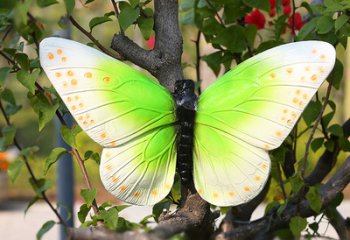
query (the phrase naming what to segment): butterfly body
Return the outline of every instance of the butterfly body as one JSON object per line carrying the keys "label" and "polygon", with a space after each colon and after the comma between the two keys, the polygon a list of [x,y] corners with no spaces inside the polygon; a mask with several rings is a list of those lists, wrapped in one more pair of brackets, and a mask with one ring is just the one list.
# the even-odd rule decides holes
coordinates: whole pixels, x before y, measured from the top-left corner
{"label": "butterfly body", "polygon": [[173,94],[176,105],[176,115],[178,123],[178,129],[177,150],[177,161],[176,166],[178,174],[179,173],[182,184],[189,187],[193,180],[192,172],[193,170],[193,141],[194,125],[195,115],[197,107],[197,97],[194,92],[194,82],[191,80],[180,80],[175,83],[175,90]]}
{"label": "butterfly body", "polygon": [[193,81],[185,80],[176,82],[173,95],[158,83],[135,69],[94,49],[73,41],[57,38],[46,38],[40,44],[40,62],[47,75],[63,101],[81,128],[97,143],[103,147],[100,168],[100,177],[106,189],[116,197],[126,202],[138,205],[152,205],[162,200],[171,190],[177,168],[183,184],[188,185],[193,182],[196,190],[203,199],[217,206],[233,206],[248,202],[260,193],[266,183],[270,173],[271,163],[268,152],[279,147],[291,131],[309,102],[333,68],[335,61],[335,48],[326,42],[316,41],[307,41],[281,45],[261,53],[243,62],[226,73],[205,90],[196,100]]}

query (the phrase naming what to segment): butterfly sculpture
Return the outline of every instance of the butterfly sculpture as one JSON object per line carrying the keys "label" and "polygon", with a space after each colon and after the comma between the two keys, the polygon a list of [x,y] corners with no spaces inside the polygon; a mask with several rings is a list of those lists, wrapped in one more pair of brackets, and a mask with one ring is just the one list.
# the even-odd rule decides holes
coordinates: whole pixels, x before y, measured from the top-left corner
{"label": "butterfly sculpture", "polygon": [[[195,188],[203,199],[217,206],[232,206],[247,202],[261,191],[268,178],[271,163],[267,151],[279,147],[288,135],[308,103],[333,68],[335,61],[335,50],[330,44],[319,41],[310,41],[291,43],[276,47],[259,54],[245,61],[226,73],[204,91],[197,99],[193,94],[193,85],[188,81],[178,81],[173,95],[158,83],[127,65],[83,44],[60,38],[47,38],[40,43],[40,62],[48,77],[79,125],[92,139],[103,147],[101,156],[100,173],[102,181],[106,189],[118,198],[126,202],[139,205],[152,205],[163,199],[171,190],[177,165],[176,160],[182,147],[181,142],[188,140],[192,147],[185,149],[185,156],[190,149],[193,158],[191,173],[186,167],[182,177],[184,181],[192,176]],[[187,124],[187,114],[192,115],[193,126]],[[183,124],[179,126],[179,118],[184,118]]]}

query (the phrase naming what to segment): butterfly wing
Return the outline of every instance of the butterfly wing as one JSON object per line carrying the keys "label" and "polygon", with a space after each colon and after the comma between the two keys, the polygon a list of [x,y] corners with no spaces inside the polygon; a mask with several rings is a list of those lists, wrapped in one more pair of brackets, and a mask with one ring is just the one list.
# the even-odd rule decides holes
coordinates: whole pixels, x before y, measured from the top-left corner
{"label": "butterfly wing", "polygon": [[[165,183],[175,176],[175,155],[174,151],[175,137],[175,130],[173,124],[175,120],[175,108],[173,98],[167,90],[154,81],[123,63],[112,58],[94,49],[73,41],[59,38],[47,38],[40,43],[40,62],[48,77],[77,122],[86,133],[96,142],[106,148],[103,152],[101,163],[101,178],[107,189],[124,201],[141,205],[150,204],[161,199],[170,189],[165,190]],[[149,194],[138,198],[131,198],[131,187],[133,192],[144,191],[145,186],[154,187],[155,175],[159,183],[156,187],[163,192],[155,197]],[[157,140],[166,142],[169,146],[163,155],[154,150],[156,145],[150,144]],[[128,194],[117,194],[114,189],[119,184],[129,188]],[[116,177],[121,180],[113,187],[110,180]],[[114,157],[112,158],[106,157],[109,150]],[[138,175],[141,177],[142,185],[136,179]],[[106,163],[111,171],[105,171]],[[147,151],[140,155],[141,149]],[[129,174],[123,177],[119,174]],[[164,133],[171,134],[165,137]],[[147,144],[147,140],[152,142]]]}
{"label": "butterfly wing", "polygon": [[195,128],[194,165],[194,179],[196,188],[201,196],[209,202],[221,206],[237,205],[248,201],[259,193],[267,180],[269,174],[270,162],[267,151],[278,147],[289,134],[304,109],[321,84],[332,70],[335,60],[335,50],[329,43],[315,41],[307,41],[288,44],[271,49],[255,56],[239,65],[218,80],[199,97]]}

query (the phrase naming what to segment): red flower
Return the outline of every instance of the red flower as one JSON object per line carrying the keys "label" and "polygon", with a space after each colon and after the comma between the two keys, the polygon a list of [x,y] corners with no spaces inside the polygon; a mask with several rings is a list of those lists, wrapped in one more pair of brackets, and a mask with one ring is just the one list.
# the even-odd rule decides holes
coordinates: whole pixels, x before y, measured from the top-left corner
{"label": "red flower", "polygon": [[290,0],[283,0],[282,3],[283,7],[284,6],[290,5]]}
{"label": "red flower", "polygon": [[264,15],[257,9],[255,9],[249,14],[245,16],[245,22],[248,24],[252,24],[256,26],[258,28],[256,29],[260,29],[264,28],[264,27],[266,20]]}
{"label": "red flower", "polygon": [[155,44],[155,35],[152,35],[146,42],[146,47],[149,49],[153,49]]}
{"label": "red flower", "polygon": [[285,14],[285,15],[289,16],[292,10],[291,6],[289,5],[285,5],[287,6],[284,6],[283,14]]}
{"label": "red flower", "polygon": [[275,16],[276,14],[276,13],[275,9],[271,9],[270,13],[269,14],[269,15],[271,18]]}
{"label": "red flower", "polygon": [[[298,13],[295,13],[294,18],[294,29],[296,30],[300,30],[304,24],[304,23],[300,14],[301,13],[296,12]],[[293,20],[291,16],[289,19],[289,26],[288,26],[291,30],[293,25]]]}
{"label": "red flower", "polygon": [[275,7],[276,9],[276,0],[269,0],[270,4],[270,8],[272,11]]}

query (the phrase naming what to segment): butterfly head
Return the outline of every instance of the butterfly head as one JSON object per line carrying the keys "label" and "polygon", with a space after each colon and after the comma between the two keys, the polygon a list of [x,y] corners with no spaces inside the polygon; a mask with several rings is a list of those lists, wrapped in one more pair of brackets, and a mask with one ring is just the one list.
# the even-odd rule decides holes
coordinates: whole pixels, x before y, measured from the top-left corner
{"label": "butterfly head", "polygon": [[175,82],[175,90],[173,95],[176,101],[176,103],[178,107],[182,107],[188,110],[196,111],[197,107],[197,97],[194,92],[194,88],[195,86],[193,81],[191,80],[179,80]]}

